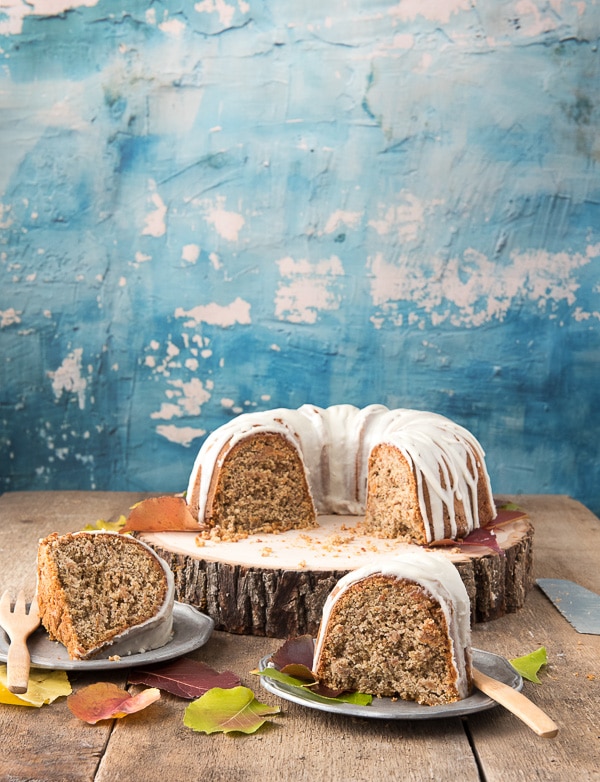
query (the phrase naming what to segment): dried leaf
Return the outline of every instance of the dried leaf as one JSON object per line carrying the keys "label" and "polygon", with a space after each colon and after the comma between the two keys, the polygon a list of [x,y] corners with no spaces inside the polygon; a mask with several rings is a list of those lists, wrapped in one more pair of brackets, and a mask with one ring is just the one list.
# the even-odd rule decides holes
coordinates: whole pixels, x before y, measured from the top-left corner
{"label": "dried leaf", "polygon": [[314,639],[309,635],[303,635],[288,640],[270,657],[274,667],[268,667],[262,671],[256,670],[251,673],[269,676],[285,683],[289,686],[302,688],[303,693],[310,692],[311,696],[328,702],[332,700],[337,701],[359,703],[366,706],[372,702],[372,696],[360,693],[351,693],[341,690],[333,690],[318,681],[312,670],[314,651]]}
{"label": "dried leaf", "polygon": [[518,672],[524,678],[532,682],[540,684],[541,680],[538,678],[537,674],[542,666],[547,664],[547,654],[546,649],[543,645],[535,651],[527,655],[511,659],[510,663]]}
{"label": "dried leaf", "polygon": [[459,546],[478,546],[483,545],[505,556],[505,552],[500,546],[497,541],[495,533],[492,528],[492,525],[488,525],[487,527],[475,529],[460,542]]}
{"label": "dried leaf", "polygon": [[517,505],[513,503],[506,503],[503,505],[497,507],[497,517],[490,524],[497,525],[509,521],[513,521],[521,518],[525,518],[529,515]]}
{"label": "dried leaf", "polygon": [[290,665],[301,665],[311,671],[313,662],[314,650],[314,639],[309,635],[303,635],[288,640],[272,655],[271,659],[275,666],[281,670]]}
{"label": "dried leaf", "polygon": [[240,732],[248,734],[254,733],[266,722],[268,717],[280,713],[280,708],[260,703],[249,688],[239,686],[231,689],[215,688],[208,691],[205,695],[189,704],[185,711],[184,718],[184,725],[196,731],[211,734],[217,732]]}
{"label": "dried leaf", "polygon": [[462,540],[457,540],[446,538],[431,542],[428,546],[431,548],[436,548],[443,547],[450,548],[467,549],[471,546],[484,546],[497,552],[505,557],[505,551],[499,546],[493,528],[494,524],[493,522],[485,527],[475,529]]}
{"label": "dried leaf", "polygon": [[336,691],[326,688],[313,678],[313,682],[311,683],[302,678],[299,678],[272,667],[268,667],[262,670],[256,670],[252,671],[253,674],[267,677],[293,688],[299,688],[302,692],[302,696],[323,703],[330,703],[334,702],[351,703],[361,705],[370,705],[372,702],[372,695],[362,693],[352,692]]}
{"label": "dried leaf", "polygon": [[83,527],[83,531],[105,530],[119,532],[124,526],[126,522],[126,518],[124,515],[120,515],[116,521],[112,522],[101,519],[97,520],[94,524],[88,524]]}
{"label": "dried leaf", "polygon": [[8,690],[7,683],[7,672],[6,665],[0,665],[0,703],[38,707],[50,703],[62,696],[70,695],[72,691],[67,675],[64,671],[56,671],[32,668],[29,675],[28,689],[26,693],[15,695]]}
{"label": "dried leaf", "polygon": [[240,685],[240,678],[230,670],[220,673],[203,663],[189,658],[181,658],[171,663],[134,669],[129,674],[128,681],[132,684],[142,684],[161,689],[179,697],[189,699],[198,698],[214,687],[229,689]]}
{"label": "dried leaf", "polygon": [[67,699],[67,704],[72,713],[78,718],[91,724],[105,719],[120,718],[139,711],[145,708],[160,698],[160,691],[155,688],[146,689],[133,696],[128,692],[109,682],[100,682],[83,688]]}
{"label": "dried leaf", "polygon": [[165,495],[146,499],[138,503],[131,508],[129,516],[125,525],[122,529],[123,532],[138,531],[198,531],[199,527],[197,520],[193,517],[184,498],[180,496]]}

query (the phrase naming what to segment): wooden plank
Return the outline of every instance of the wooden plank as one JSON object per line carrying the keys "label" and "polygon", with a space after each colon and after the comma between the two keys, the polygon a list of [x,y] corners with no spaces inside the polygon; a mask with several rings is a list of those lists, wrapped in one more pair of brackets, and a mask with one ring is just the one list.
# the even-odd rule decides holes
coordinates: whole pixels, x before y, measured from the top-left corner
{"label": "wooden plank", "polygon": [[[377,778],[480,780],[480,775],[465,727],[473,743],[486,782],[597,780],[600,763],[600,698],[597,662],[600,657],[600,636],[578,635],[538,589],[531,590],[523,610],[474,628],[473,645],[511,658],[545,645],[550,661],[541,686],[526,682],[524,692],[560,724],[557,739],[542,740],[501,707],[460,720],[393,722],[341,718],[281,701],[263,690],[251,672],[262,656],[278,647],[278,640],[215,633],[206,646],[192,655],[220,670],[233,669],[261,700],[282,706],[282,714],[255,736],[207,736],[190,731],[182,723],[186,702],[166,694],[146,711],[115,722],[88,726],[71,715],[64,699],[41,709],[0,706],[0,780],[64,780],[110,782],[116,779],[177,780],[224,780],[253,782],[277,775],[302,780],[369,780]],[[42,492],[10,494],[0,496],[0,587],[33,589],[38,538],[52,531],[68,532],[100,518],[115,519],[144,494],[136,493]],[[525,497],[509,498],[528,510],[535,526],[534,563],[536,576],[567,577],[600,593],[599,545],[600,521],[584,507],[567,497]],[[109,676],[104,673],[70,677],[75,688],[100,679],[124,682],[124,674]]]}
{"label": "wooden plank", "polygon": [[[523,692],[550,715],[559,726],[559,735],[553,739],[540,739],[500,707],[468,718],[468,723],[487,782],[497,782],[523,778],[556,782],[572,779],[599,780],[600,758],[600,678],[598,667],[600,656],[600,636],[578,634],[537,587],[533,588],[523,609],[511,617],[504,617],[486,625],[478,625],[473,632],[473,645],[502,655],[509,659],[531,652],[541,646],[546,646],[549,664],[540,674],[541,686],[525,681]],[[600,523],[597,517],[580,504],[568,498],[546,497],[522,497],[517,501],[529,510],[536,529],[534,544],[535,576],[570,578],[600,593],[598,554],[600,548]]]}
{"label": "wooden plank", "polygon": [[[479,774],[460,719],[410,722],[345,718],[307,709],[279,699],[262,689],[256,676],[249,674],[263,656],[276,650],[281,642],[273,639],[235,636],[217,631],[204,648],[191,655],[220,670],[233,670],[261,701],[281,706],[281,713],[255,735],[207,735],[190,731],[182,722],[186,702],[166,695],[149,710],[117,724],[98,774],[96,782],[111,782],[115,779],[142,779],[146,782],[164,782],[166,767],[170,778],[185,782],[220,780],[257,782],[275,778],[302,780],[350,780],[369,782],[375,779],[401,779],[413,782],[429,779],[454,779],[459,768],[461,781],[479,782]],[[135,754],[130,751],[133,740],[136,748]]]}

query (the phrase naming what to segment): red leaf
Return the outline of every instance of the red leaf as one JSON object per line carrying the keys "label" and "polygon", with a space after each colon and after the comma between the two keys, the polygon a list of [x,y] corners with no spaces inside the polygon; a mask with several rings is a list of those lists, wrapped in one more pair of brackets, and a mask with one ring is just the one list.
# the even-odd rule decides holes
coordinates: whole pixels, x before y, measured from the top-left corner
{"label": "red leaf", "polygon": [[133,669],[128,675],[128,682],[132,684],[143,684],[163,690],[182,698],[191,699],[200,697],[206,692],[214,687],[229,689],[240,685],[240,679],[230,671],[219,673],[204,663],[188,658],[181,658],[173,662],[166,664]]}
{"label": "red leaf", "polygon": [[459,545],[466,546],[472,545],[477,546],[481,546],[482,545],[496,551],[504,556],[505,553],[498,543],[494,532],[489,525],[487,527],[475,529],[461,541]]}
{"label": "red leaf", "polygon": [[312,669],[314,652],[314,639],[309,635],[303,635],[298,637],[287,640],[272,656],[272,661],[279,670],[283,670],[286,666],[293,665],[297,665],[304,666],[310,670]]}
{"label": "red leaf", "polygon": [[314,639],[309,635],[303,635],[288,640],[271,656],[271,660],[277,669],[284,673],[299,679],[303,679],[308,683],[315,683],[314,687],[310,687],[310,691],[331,698],[335,698],[341,695],[345,690],[332,690],[319,682],[312,671],[314,651]]}
{"label": "red leaf", "polygon": [[154,688],[145,690],[133,696],[128,692],[109,682],[100,682],[83,688],[67,698],[67,706],[75,716],[84,721],[93,724],[101,720],[121,717],[142,710],[160,698],[160,691]]}

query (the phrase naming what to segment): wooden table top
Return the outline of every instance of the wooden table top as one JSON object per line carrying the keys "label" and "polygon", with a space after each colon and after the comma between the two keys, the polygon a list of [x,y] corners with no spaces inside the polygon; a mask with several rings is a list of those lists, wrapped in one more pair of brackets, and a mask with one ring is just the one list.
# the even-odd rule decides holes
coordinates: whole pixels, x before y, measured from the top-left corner
{"label": "wooden table top", "polygon": [[[166,693],[146,710],[125,718],[89,725],[72,716],[64,697],[40,709],[0,704],[0,780],[88,781],[113,782],[120,780],[263,782],[270,779],[321,780],[336,782],[383,780],[457,780],[464,782],[528,780],[600,780],[600,636],[578,634],[537,588],[533,587],[522,611],[473,628],[473,646],[511,658],[546,646],[549,664],[541,673],[542,685],[525,682],[523,692],[550,715],[560,728],[557,738],[541,739],[501,706],[463,718],[382,721],[334,715],[283,701],[263,690],[251,672],[262,656],[279,648],[279,640],[214,633],[205,646],[189,655],[219,670],[233,670],[262,702],[281,706],[281,714],[253,735],[196,733],[183,725],[183,712],[187,702]],[[0,496],[0,587],[33,593],[38,539],[51,532],[72,532],[100,519],[113,520],[146,495],[139,493],[72,492],[16,492]],[[498,498],[515,502],[529,513],[535,528],[534,549],[535,577],[568,578],[600,594],[600,520],[579,503],[565,496],[534,495]],[[127,670],[68,673],[74,690],[100,680],[126,685]]]}

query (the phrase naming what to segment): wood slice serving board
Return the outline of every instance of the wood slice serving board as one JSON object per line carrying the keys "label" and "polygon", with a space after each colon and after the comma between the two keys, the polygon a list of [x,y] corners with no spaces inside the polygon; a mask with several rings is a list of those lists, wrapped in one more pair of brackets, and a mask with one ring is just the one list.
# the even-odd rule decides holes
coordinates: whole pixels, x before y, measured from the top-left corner
{"label": "wood slice serving board", "polygon": [[[161,532],[136,534],[166,560],[174,573],[177,600],[193,605],[213,619],[217,629],[240,634],[287,638],[317,631],[326,597],[343,575],[379,557],[390,556],[406,545],[394,540],[375,538],[361,531],[361,518],[349,516],[320,516],[318,528],[274,534],[257,534],[236,542],[200,540],[194,532]],[[532,549],[533,527],[524,513],[501,510],[493,525],[466,544],[435,547],[457,565],[471,601],[473,622],[484,622],[520,609],[532,584]]]}

